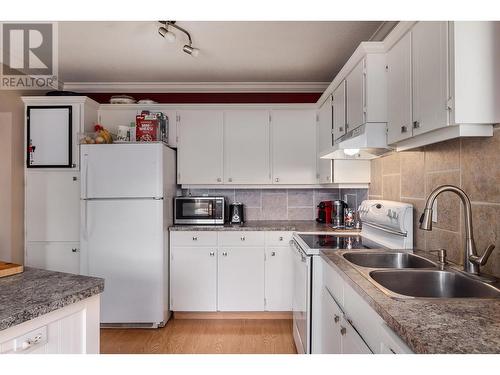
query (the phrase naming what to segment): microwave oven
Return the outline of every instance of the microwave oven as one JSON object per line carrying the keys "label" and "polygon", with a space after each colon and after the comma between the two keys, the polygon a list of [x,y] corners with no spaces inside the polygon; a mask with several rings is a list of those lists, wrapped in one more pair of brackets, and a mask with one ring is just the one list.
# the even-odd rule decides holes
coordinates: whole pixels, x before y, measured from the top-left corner
{"label": "microwave oven", "polygon": [[210,197],[204,196],[198,197],[190,196],[174,197],[174,224],[224,224],[226,213],[226,203],[224,197]]}

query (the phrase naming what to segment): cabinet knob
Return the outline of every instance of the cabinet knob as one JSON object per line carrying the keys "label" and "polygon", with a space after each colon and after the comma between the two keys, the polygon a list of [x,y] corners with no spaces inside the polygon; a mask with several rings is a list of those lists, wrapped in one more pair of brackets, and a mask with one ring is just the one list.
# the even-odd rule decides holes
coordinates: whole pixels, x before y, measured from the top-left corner
{"label": "cabinet knob", "polygon": [[245,236],[243,236],[239,239],[241,239],[241,241],[245,241],[246,240]]}
{"label": "cabinet knob", "polygon": [[337,323],[339,322],[340,318],[339,316],[335,314],[334,317],[334,322]]}
{"label": "cabinet knob", "polygon": [[346,329],[345,327],[341,327],[340,332],[342,336],[346,335]]}
{"label": "cabinet knob", "polygon": [[71,164],[72,169],[73,168],[76,168],[76,164]]}
{"label": "cabinet knob", "polygon": [[271,257],[272,255],[273,257],[276,256],[276,252],[274,251],[272,251],[271,253]]}
{"label": "cabinet knob", "polygon": [[343,127],[339,127],[339,131],[342,132],[344,131],[344,128]]}
{"label": "cabinet knob", "polygon": [[275,178],[275,182],[279,182],[281,180],[279,178]]}
{"label": "cabinet knob", "polygon": [[228,182],[232,182],[234,180],[232,178],[228,178]]}
{"label": "cabinet knob", "polygon": [[197,241],[199,239],[195,236],[193,236],[192,239],[193,241]]}
{"label": "cabinet knob", "polygon": [[78,179],[78,177],[77,176],[73,176],[72,179],[73,181],[77,181]]}
{"label": "cabinet knob", "polygon": [[222,182],[222,180],[219,176],[219,178],[217,178],[217,182]]}
{"label": "cabinet knob", "polygon": [[283,236],[280,236],[279,239],[279,241],[283,241],[284,240]]}
{"label": "cabinet knob", "polygon": [[215,257],[215,252],[213,251],[212,251],[208,254],[213,257],[214,255]]}
{"label": "cabinet knob", "polygon": [[222,255],[224,256],[228,256],[228,253],[227,252],[223,252]]}
{"label": "cabinet knob", "polygon": [[420,122],[418,121],[413,121],[413,127],[414,129],[418,129],[420,126]]}
{"label": "cabinet knob", "polygon": [[77,248],[73,248],[70,250],[74,253],[77,253],[78,251],[78,249]]}
{"label": "cabinet knob", "polygon": [[408,129],[407,130],[407,126],[401,126],[401,133],[406,133]]}

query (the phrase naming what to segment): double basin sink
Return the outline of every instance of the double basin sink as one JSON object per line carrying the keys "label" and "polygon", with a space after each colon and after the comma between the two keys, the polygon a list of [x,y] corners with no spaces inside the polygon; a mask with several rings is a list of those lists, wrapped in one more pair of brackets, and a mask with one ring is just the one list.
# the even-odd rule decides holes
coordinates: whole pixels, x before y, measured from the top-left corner
{"label": "double basin sink", "polygon": [[482,298],[500,298],[500,289],[490,284],[468,275],[462,272],[446,266],[441,266],[430,260],[415,254],[407,252],[352,252],[344,252],[342,256],[354,266],[380,289],[392,297],[399,298]]}

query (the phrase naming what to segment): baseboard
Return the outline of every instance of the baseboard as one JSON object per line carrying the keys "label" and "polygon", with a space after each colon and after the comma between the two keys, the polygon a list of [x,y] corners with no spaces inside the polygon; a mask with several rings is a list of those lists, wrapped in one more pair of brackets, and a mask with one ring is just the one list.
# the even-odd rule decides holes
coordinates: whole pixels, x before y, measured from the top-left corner
{"label": "baseboard", "polygon": [[260,319],[262,320],[267,319],[292,319],[292,312],[287,311],[283,312],[277,312],[271,311],[273,312],[174,312],[173,316],[175,320],[176,319]]}

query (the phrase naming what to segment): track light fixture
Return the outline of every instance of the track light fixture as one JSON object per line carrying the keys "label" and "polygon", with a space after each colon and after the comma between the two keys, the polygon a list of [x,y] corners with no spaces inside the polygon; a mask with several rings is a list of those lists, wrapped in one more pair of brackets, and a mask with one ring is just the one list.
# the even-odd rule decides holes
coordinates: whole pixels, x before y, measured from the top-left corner
{"label": "track light fixture", "polygon": [[199,49],[192,47],[192,40],[191,36],[188,31],[181,27],[176,25],[176,21],[157,21],[161,24],[165,26],[159,26],[158,33],[170,42],[174,42],[176,39],[176,35],[168,28],[178,30],[184,33],[188,38],[188,44],[184,45],[182,49],[184,52],[196,58],[199,54]]}

